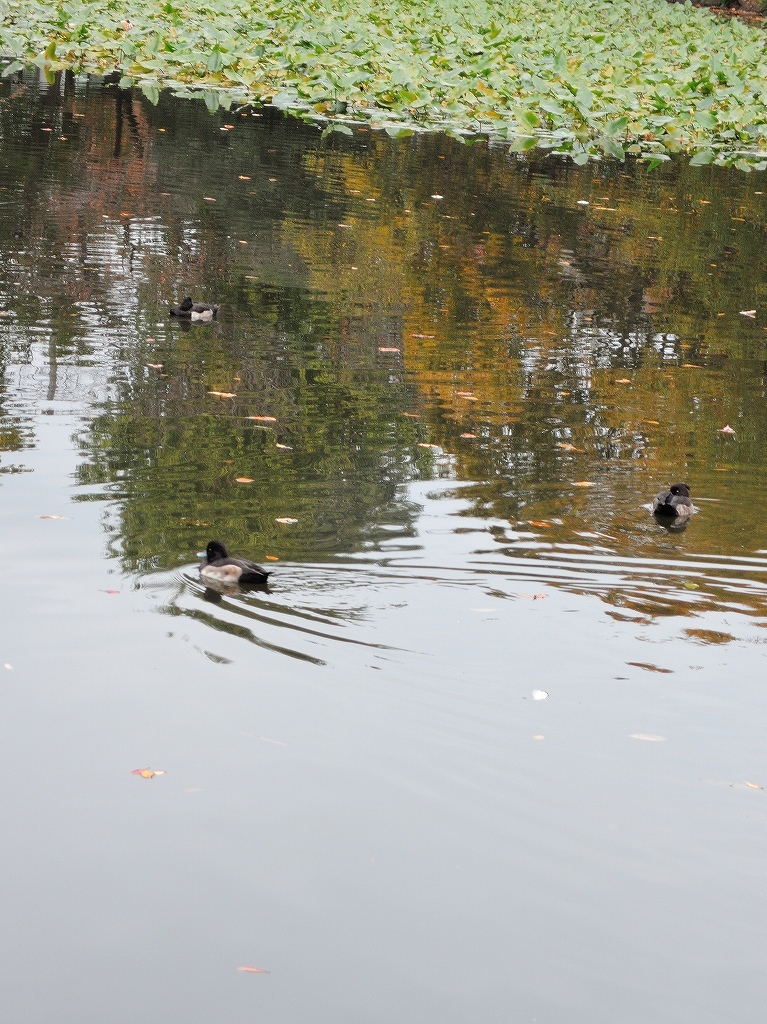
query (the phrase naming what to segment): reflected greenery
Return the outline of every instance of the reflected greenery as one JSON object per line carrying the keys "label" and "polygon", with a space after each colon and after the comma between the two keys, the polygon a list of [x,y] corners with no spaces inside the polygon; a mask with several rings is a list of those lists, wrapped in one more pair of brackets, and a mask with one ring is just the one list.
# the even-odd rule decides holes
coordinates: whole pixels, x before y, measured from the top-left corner
{"label": "reflected greenery", "polygon": [[[752,551],[767,547],[767,529],[759,513],[767,488],[763,465],[767,344],[761,252],[767,223],[765,176],[675,163],[654,172],[612,164],[586,169],[524,157],[484,143],[468,148],[439,135],[396,141],[372,132],[327,137],[278,116],[211,115],[193,103],[162,96],[157,107],[115,88],[61,78],[54,87],[5,81],[0,92],[0,167],[8,203],[0,212],[0,357],[6,367],[29,363],[37,346],[46,353],[48,378],[34,383],[48,399],[87,397],[99,410],[81,435],[84,496],[114,501],[120,517],[104,520],[126,571],[189,562],[212,534],[257,558],[318,559],[410,542],[416,511],[407,499],[410,480],[443,476],[470,483],[461,493],[475,515],[508,523],[514,545],[533,534],[544,544],[573,543],[584,530],[597,530],[621,553],[656,552],[659,528],[640,506],[672,478],[687,478],[704,511],[672,545],[693,537],[698,552]],[[215,324],[187,326],[170,321],[167,307],[185,294],[222,305]]]}

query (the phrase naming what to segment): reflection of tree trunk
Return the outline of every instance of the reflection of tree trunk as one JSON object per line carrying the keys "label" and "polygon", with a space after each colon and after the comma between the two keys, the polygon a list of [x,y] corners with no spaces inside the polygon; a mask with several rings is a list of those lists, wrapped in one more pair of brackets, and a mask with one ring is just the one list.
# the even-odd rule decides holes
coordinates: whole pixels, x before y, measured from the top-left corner
{"label": "reflection of tree trunk", "polygon": [[49,345],[48,356],[49,372],[49,376],[47,396],[47,401],[53,401],[55,398],[57,383],[57,357],[55,336],[52,333]]}
{"label": "reflection of tree trunk", "polygon": [[136,118],[133,109],[133,98],[131,89],[122,89],[116,86],[116,124],[114,156],[118,158],[121,154],[123,117],[127,120],[138,158],[143,157],[143,147]]}
{"label": "reflection of tree trunk", "polygon": [[116,122],[115,135],[114,156],[119,157],[121,153],[122,137],[122,110],[124,102],[124,91],[118,87],[116,89]]}

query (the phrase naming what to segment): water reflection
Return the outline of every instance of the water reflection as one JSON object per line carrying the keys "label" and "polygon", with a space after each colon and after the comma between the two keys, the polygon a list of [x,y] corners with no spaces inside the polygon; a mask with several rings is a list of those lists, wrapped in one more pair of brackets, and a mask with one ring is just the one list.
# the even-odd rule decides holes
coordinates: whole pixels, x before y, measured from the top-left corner
{"label": "water reflection", "polygon": [[[253,1019],[253,988],[236,987],[235,965],[264,962],[273,971],[256,995],[266,1016],[284,1021],[579,1019],[674,1024],[694,1012],[701,1024],[748,1018],[758,998],[760,901],[754,897],[762,809],[760,689],[767,602],[765,343],[761,309],[765,177],[670,164],[649,174],[638,164],[576,167],[437,137],[393,140],[365,127],[347,139],[264,111],[219,112],[163,95],[158,106],[99,81],[60,77],[52,88],[19,75],[0,81],[0,436],[4,532],[3,736],[6,890],[14,938],[2,956],[16,1019],[62,1015],[50,993],[78,993],[66,1023],[92,1018],[94,999],[116,1020]],[[206,589],[191,561],[212,535],[253,559],[276,558],[268,589]],[[678,478],[689,480],[700,512],[682,533],[662,528],[646,503]],[[221,304],[215,323],[175,324],[167,308],[188,293]],[[129,774],[146,763],[168,770],[162,781]],[[54,974],[39,986],[41,956]]]}
{"label": "water reflection", "polygon": [[[3,86],[13,97],[13,121],[5,105],[3,135],[29,138],[26,147],[3,147],[4,191],[15,198],[4,214],[0,291],[6,383],[38,362],[46,383],[26,380],[27,400],[86,400],[102,409],[82,441],[81,483],[120,505],[119,546],[126,571],[183,563],[213,525],[225,524],[233,543],[291,558],[323,558],[368,547],[380,521],[412,538],[415,510],[408,499],[408,482],[431,477],[466,480],[474,514],[532,526],[560,545],[590,525],[609,532],[618,553],[652,553],[656,540],[636,515],[648,492],[681,469],[714,502],[728,494],[725,513],[695,524],[695,549],[709,554],[767,546],[766,524],[752,512],[766,484],[762,462],[765,334],[739,307],[756,307],[761,284],[756,256],[766,221],[759,178],[718,173],[719,192],[701,171],[677,165],[646,175],[638,165],[595,167],[591,172],[525,160],[485,145],[469,150],[437,137],[396,144],[368,131],[328,142],[294,123],[278,140],[279,120],[265,113],[210,116],[200,106],[163,99],[157,108],[108,85],[69,78],[47,91],[25,78]],[[187,292],[215,297],[222,306],[218,321],[201,331],[167,320],[168,304]],[[288,534],[273,522],[286,514],[300,521]],[[723,419],[738,424],[733,438],[717,433]],[[12,419],[5,445],[21,445]]]}

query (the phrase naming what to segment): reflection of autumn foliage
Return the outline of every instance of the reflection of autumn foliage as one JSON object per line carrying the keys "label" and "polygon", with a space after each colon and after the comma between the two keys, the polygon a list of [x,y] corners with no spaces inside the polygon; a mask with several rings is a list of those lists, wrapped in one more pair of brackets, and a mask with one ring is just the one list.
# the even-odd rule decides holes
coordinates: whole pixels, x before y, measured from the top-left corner
{"label": "reflection of autumn foliage", "polygon": [[[639,165],[605,164],[579,170],[552,159],[531,162],[480,141],[472,148],[438,136],[396,141],[368,129],[344,140],[261,110],[211,117],[203,106],[162,97],[157,108],[119,91],[65,87],[42,97],[29,90],[19,97],[34,144],[5,157],[25,203],[19,250],[18,344],[32,344],[32,326],[45,322],[50,361],[91,357],[116,403],[94,424],[81,477],[97,485],[122,479],[125,560],[136,565],[149,538],[155,551],[200,546],[212,518],[232,523],[233,540],[259,554],[258,533],[302,556],[368,544],[375,517],[408,531],[413,511],[400,502],[401,485],[416,475],[441,475],[474,482],[462,491],[472,512],[510,525],[512,546],[526,530],[554,547],[589,532],[623,555],[657,550],[659,533],[641,504],[672,478],[688,477],[695,499],[716,499],[670,544],[712,553],[725,549],[767,547],[767,528],[755,512],[759,487],[744,480],[744,470],[760,475],[767,430],[761,384],[766,334],[761,316],[764,204],[751,176],[672,165],[648,173]],[[167,321],[167,305],[188,293],[222,305],[216,324],[187,330]],[[289,539],[275,533],[274,519],[294,512],[299,521]],[[61,379],[50,373],[48,394],[60,393]],[[717,433],[726,421],[737,429],[733,437]]]}

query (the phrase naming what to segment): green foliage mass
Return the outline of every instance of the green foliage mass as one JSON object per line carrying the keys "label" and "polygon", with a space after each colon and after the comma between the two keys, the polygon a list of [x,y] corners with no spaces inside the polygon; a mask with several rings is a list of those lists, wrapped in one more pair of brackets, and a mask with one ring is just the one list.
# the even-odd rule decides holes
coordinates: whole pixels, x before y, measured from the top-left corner
{"label": "green foliage mass", "polygon": [[436,129],[464,138],[480,132],[507,141],[518,151],[541,146],[570,154],[579,164],[602,155],[623,158],[627,152],[654,161],[680,151],[691,153],[694,163],[733,163],[745,169],[767,166],[767,98],[762,87],[767,75],[767,55],[761,30],[717,18],[707,11],[657,0],[474,0],[457,4],[444,0],[260,0],[175,0],[64,2],[56,4],[41,0],[0,0],[0,52],[12,59],[4,74],[35,64],[50,76],[63,69],[90,74],[120,73],[122,86],[137,84],[154,103],[161,88],[202,95],[212,110],[235,103],[269,103],[308,117],[328,118],[331,130],[349,131],[345,122],[363,118],[394,135]]}

